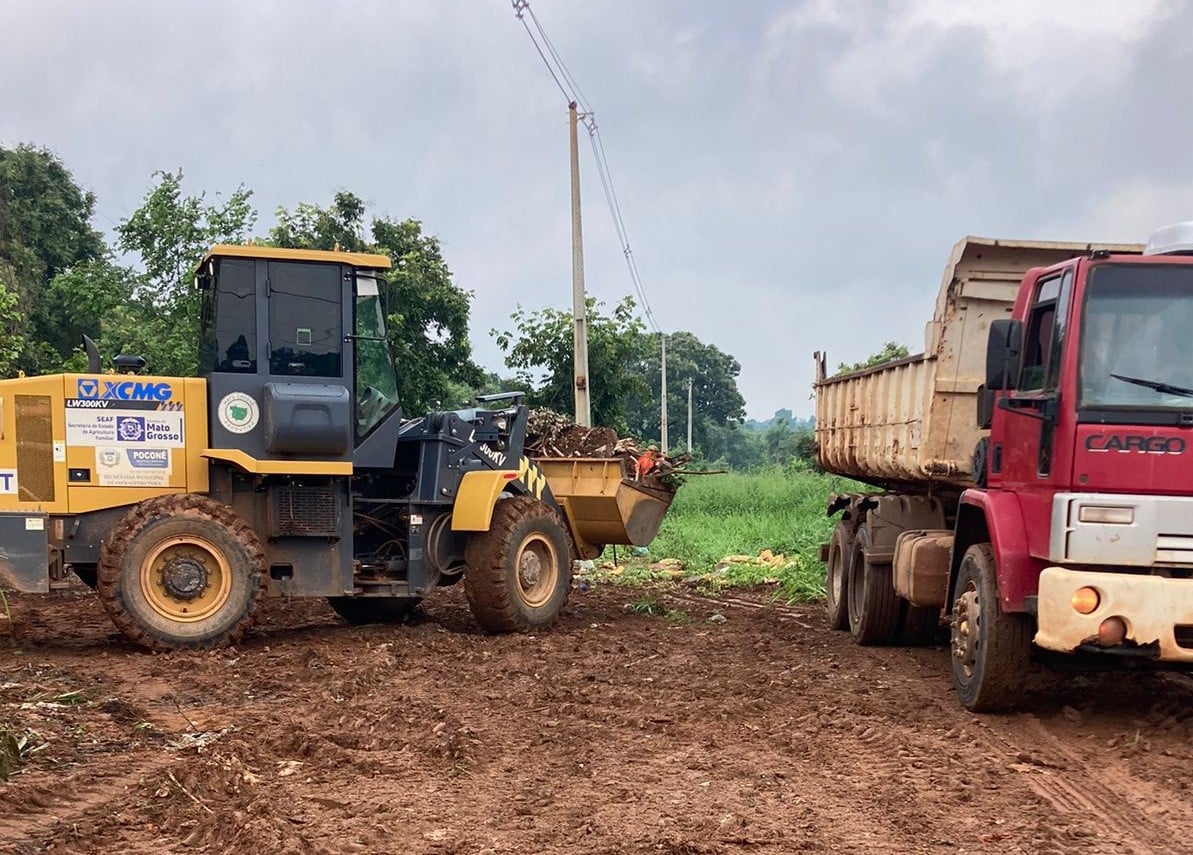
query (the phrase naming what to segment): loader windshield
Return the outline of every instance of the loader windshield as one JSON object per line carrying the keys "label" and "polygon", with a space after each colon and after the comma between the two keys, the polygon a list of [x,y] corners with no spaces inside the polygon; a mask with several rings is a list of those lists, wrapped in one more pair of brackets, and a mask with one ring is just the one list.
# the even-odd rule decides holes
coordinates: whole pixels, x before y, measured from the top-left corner
{"label": "loader windshield", "polygon": [[1193,266],[1124,264],[1098,266],[1091,271],[1086,293],[1080,363],[1080,399],[1082,408],[1135,410],[1177,410],[1186,412],[1193,409]]}
{"label": "loader windshield", "polygon": [[358,440],[362,438],[398,406],[396,376],[387,343],[384,312],[376,278],[370,275],[358,275],[355,310],[356,398],[356,435]]}

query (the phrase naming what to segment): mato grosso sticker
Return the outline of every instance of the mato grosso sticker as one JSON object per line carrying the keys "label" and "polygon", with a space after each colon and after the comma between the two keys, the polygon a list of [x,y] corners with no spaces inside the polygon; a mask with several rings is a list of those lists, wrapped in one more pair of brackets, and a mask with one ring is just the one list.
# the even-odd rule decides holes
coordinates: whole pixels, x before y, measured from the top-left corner
{"label": "mato grosso sticker", "polygon": [[254,398],[244,392],[232,392],[222,398],[217,409],[217,416],[220,424],[228,431],[237,434],[247,433],[255,428],[259,420],[259,407]]}

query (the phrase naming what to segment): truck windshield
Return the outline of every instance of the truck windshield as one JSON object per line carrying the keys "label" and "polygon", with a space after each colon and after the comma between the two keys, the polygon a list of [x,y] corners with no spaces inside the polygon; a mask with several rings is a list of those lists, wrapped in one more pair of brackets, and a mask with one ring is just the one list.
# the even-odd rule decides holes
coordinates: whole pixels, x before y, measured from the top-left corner
{"label": "truck windshield", "polygon": [[1080,399],[1082,408],[1176,409],[1186,411],[1193,407],[1193,266],[1132,264],[1128,265],[1100,265],[1091,270],[1086,292],[1080,365]]}
{"label": "truck windshield", "polygon": [[360,440],[398,406],[395,369],[387,345],[383,307],[376,279],[358,275],[355,312],[356,404],[356,437]]}

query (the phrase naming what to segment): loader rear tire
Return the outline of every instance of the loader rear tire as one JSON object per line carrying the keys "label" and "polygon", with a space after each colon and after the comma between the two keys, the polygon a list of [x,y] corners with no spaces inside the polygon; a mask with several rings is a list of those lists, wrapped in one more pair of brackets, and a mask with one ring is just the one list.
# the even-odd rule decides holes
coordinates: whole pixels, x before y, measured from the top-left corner
{"label": "loader rear tire", "polygon": [[849,575],[848,606],[850,630],[857,642],[864,646],[888,645],[893,643],[900,628],[901,616],[901,600],[894,590],[891,563],[873,563],[866,555],[869,545],[869,535],[864,522],[857,532],[852,552],[852,564]]}
{"label": "loader rear tire", "polygon": [[832,630],[849,630],[848,597],[849,574],[853,544],[851,536],[845,523],[840,521],[834,529],[829,543],[828,558],[826,573],[826,607],[829,625]]}
{"label": "loader rear tire", "polygon": [[328,604],[336,613],[350,625],[385,624],[399,624],[407,622],[416,611],[422,598],[390,597],[328,597]]}
{"label": "loader rear tire", "polygon": [[465,591],[474,617],[484,630],[492,633],[537,631],[552,624],[563,609],[571,588],[572,546],[569,534],[558,514],[545,503],[525,496],[500,499],[495,505],[489,530],[472,535],[466,547]]}
{"label": "loader rear tire", "polygon": [[205,496],[184,494],[158,497],[135,505],[112,530],[101,549],[96,582],[101,602],[117,627],[131,640],[154,650],[205,649],[237,642],[251,626],[266,584],[264,552],[253,529],[230,508]]}

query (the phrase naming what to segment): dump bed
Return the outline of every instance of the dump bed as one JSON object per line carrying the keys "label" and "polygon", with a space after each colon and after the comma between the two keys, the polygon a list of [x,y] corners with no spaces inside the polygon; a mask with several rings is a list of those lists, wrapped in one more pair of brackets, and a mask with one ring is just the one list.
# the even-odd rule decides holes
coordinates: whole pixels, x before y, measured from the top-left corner
{"label": "dump bed", "polygon": [[616,544],[646,546],[653,539],[674,496],[674,490],[655,484],[630,479],[624,458],[609,458],[538,458],[534,461],[546,477],[552,493],[563,509],[578,551],[585,558],[597,557],[605,545]]}
{"label": "dump bed", "polygon": [[816,353],[816,435],[820,464],[827,471],[888,488],[933,487],[964,489],[972,484],[972,456],[978,440],[987,433],[976,426],[976,392],[984,377],[987,334],[990,322],[1010,315],[1023,274],[1031,268],[1048,266],[1097,250],[1136,254],[1142,248],[1135,245],[1009,241],[967,236],[955,245],[946,266],[933,317],[926,327],[924,353],[861,371],[826,377],[826,355]]}

